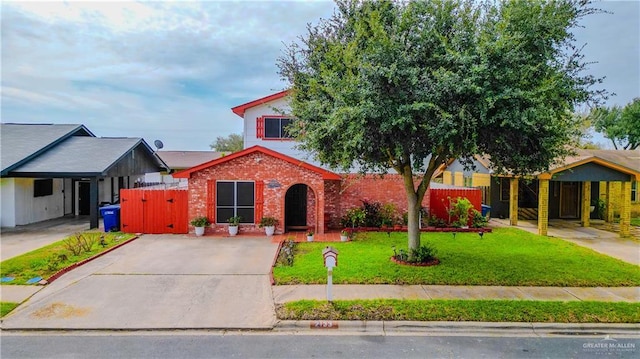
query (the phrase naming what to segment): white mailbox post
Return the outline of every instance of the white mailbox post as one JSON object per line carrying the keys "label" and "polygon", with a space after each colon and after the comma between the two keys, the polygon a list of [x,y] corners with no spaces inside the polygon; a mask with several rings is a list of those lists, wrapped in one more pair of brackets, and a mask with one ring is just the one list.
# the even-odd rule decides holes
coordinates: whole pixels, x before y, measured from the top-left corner
{"label": "white mailbox post", "polygon": [[332,274],[333,268],[337,266],[337,260],[338,252],[334,247],[328,246],[322,251],[324,264],[328,271],[327,290],[327,299],[330,303],[332,300]]}

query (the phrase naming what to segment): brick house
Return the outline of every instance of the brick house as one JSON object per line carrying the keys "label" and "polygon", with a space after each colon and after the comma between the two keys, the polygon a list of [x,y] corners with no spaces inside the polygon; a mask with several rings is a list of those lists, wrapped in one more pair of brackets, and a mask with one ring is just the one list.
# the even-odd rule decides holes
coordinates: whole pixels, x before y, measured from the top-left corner
{"label": "brick house", "polygon": [[[291,119],[284,115],[288,113],[287,92],[283,91],[233,108],[232,111],[244,120],[244,150],[213,160],[174,174],[174,178],[187,178],[189,195],[189,218],[205,215],[214,224],[207,230],[213,232],[226,230],[228,217],[241,216],[240,231],[249,232],[256,231],[261,218],[267,216],[278,218],[280,222],[276,233],[312,228],[320,234],[331,228],[339,228],[341,218],[349,209],[361,206],[363,200],[394,204],[400,214],[407,211],[407,202],[402,179],[398,174],[380,174],[335,173],[314,161],[313,157],[296,149],[294,140],[283,130]],[[428,193],[423,202],[424,207],[430,202]]]}

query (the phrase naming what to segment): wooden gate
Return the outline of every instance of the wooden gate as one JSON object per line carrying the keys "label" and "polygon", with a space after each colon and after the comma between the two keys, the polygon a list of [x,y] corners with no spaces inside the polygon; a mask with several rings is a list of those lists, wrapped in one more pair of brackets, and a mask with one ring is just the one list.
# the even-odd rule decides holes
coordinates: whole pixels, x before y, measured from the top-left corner
{"label": "wooden gate", "polygon": [[185,190],[165,190],[143,189],[120,189],[121,219],[121,231],[129,233],[138,233],[157,234],[170,233],[179,234],[188,233],[188,192]]}

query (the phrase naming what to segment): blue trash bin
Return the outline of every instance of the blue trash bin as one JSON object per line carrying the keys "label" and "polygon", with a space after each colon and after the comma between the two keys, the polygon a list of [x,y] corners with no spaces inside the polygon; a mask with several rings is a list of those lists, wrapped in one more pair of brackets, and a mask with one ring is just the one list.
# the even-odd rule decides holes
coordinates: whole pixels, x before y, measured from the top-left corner
{"label": "blue trash bin", "polygon": [[489,218],[491,207],[488,205],[481,204],[481,212],[482,216]]}
{"label": "blue trash bin", "polygon": [[105,232],[109,232],[114,230],[119,232],[120,226],[120,204],[116,205],[111,205],[105,206],[100,208],[101,216],[103,217],[104,229]]}

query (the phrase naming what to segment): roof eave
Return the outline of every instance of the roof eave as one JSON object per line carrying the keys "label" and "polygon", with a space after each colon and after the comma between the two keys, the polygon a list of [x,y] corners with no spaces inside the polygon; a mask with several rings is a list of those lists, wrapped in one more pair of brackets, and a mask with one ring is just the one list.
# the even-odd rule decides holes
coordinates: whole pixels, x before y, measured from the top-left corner
{"label": "roof eave", "polygon": [[232,112],[239,116],[239,117],[244,118],[245,111],[250,108],[270,102],[284,97],[288,94],[290,90],[284,90],[277,93],[273,94],[251,101],[244,104],[239,105],[232,108]]}

